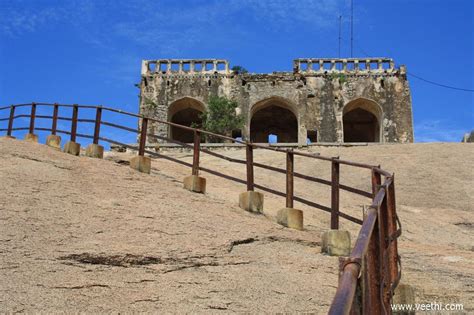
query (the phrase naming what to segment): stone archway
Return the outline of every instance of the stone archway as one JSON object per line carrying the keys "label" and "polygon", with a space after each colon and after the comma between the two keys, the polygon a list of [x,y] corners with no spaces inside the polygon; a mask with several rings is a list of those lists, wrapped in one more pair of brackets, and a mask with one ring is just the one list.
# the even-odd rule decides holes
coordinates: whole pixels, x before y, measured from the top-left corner
{"label": "stone archway", "polygon": [[253,142],[259,142],[264,143],[268,142],[268,136],[271,134],[277,135],[277,141],[280,143],[298,143],[298,116],[295,107],[291,105],[292,104],[285,99],[274,97],[256,103],[253,107],[250,114],[250,140]]}
{"label": "stone archway", "polygon": [[[203,104],[197,100],[189,97],[185,97],[174,102],[169,106],[168,113],[168,121],[178,124],[190,127],[194,124],[198,127],[201,127],[202,121],[200,115],[204,112],[205,108]],[[171,139],[186,143],[192,143],[194,140],[194,133],[174,126],[170,126],[169,133]]]}
{"label": "stone archway", "polygon": [[343,110],[343,128],[344,142],[381,142],[381,132],[382,110],[380,106],[375,102],[371,100],[363,98],[360,98],[347,103]]}

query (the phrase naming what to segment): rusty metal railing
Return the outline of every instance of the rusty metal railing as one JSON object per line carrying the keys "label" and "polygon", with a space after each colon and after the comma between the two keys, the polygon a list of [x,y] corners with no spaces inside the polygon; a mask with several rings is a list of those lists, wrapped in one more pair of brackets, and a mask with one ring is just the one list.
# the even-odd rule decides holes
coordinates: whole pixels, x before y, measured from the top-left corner
{"label": "rusty metal railing", "polygon": [[[397,244],[397,239],[401,234],[401,226],[396,211],[394,175],[385,171],[379,166],[343,160],[338,157],[327,157],[317,154],[279,148],[235,139],[203,130],[156,119],[107,107],[87,105],[48,103],[27,103],[0,107],[0,113],[9,110],[8,117],[3,118],[0,114],[0,123],[6,121],[7,128],[0,128],[0,132],[6,132],[7,136],[12,136],[14,131],[27,130],[32,134],[37,130],[50,132],[54,135],[59,133],[69,135],[71,141],[75,142],[77,137],[91,139],[95,145],[100,141],[123,146],[132,150],[137,150],[140,156],[148,155],[163,158],[190,167],[194,176],[203,171],[246,185],[249,192],[258,189],[286,198],[286,207],[292,208],[294,201],[331,213],[330,229],[339,229],[339,219],[343,218],[362,226],[351,255],[340,259],[340,271],[339,284],[329,314],[391,314],[390,302],[401,277],[401,267]],[[327,206],[294,195],[294,177],[331,187],[331,204]],[[372,181],[372,191],[368,192],[340,183],[340,164],[370,170]],[[204,135],[234,142],[246,147],[246,160],[232,158],[202,147],[200,138]],[[246,165],[246,176],[245,180],[218,172],[200,165],[200,152],[232,162]],[[193,150],[193,164],[147,149],[147,138],[151,138],[172,142]],[[331,162],[331,181],[295,172],[294,156]],[[340,211],[340,189],[373,200],[362,220]],[[184,143],[167,137],[149,133],[149,122],[176,127],[194,133],[193,144]],[[286,175],[286,191],[282,192],[254,182],[254,171],[255,167]],[[286,157],[286,169],[255,162],[253,157],[254,149],[269,150],[284,153]],[[103,127],[110,127],[140,135],[138,148],[100,135]],[[104,111],[137,118],[139,129],[132,128],[103,120]],[[87,123],[94,124],[93,135],[77,133],[78,123]],[[79,118],[79,110],[95,110],[95,119]],[[14,121],[19,118],[29,118],[29,127],[14,127]],[[35,123],[37,119],[51,119],[51,128],[37,127]],[[52,115],[37,115],[38,106],[54,108]],[[58,120],[71,122],[70,130],[61,130],[57,128]],[[73,108],[71,117],[59,116],[60,107]],[[17,107],[30,107],[30,113],[15,115]]]}

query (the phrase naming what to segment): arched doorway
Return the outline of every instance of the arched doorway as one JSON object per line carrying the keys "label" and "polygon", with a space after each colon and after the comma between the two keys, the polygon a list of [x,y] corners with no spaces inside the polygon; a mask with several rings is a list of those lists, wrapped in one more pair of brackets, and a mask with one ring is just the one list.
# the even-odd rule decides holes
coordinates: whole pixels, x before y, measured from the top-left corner
{"label": "arched doorway", "polygon": [[350,102],[344,107],[343,114],[343,128],[344,142],[380,142],[380,123],[382,116],[382,111],[379,105],[373,101],[361,98]]}
{"label": "arched doorway", "polygon": [[[168,120],[174,123],[190,127],[194,125],[201,128],[202,122],[201,115],[205,109],[202,103],[192,98],[186,97],[172,103],[168,111]],[[175,126],[171,126],[170,131],[170,137],[171,139],[186,143],[192,143],[194,140],[194,133],[191,131],[185,130]]]}
{"label": "arched doorway", "polygon": [[272,134],[277,136],[277,142],[282,143],[298,143],[298,122],[294,107],[288,102],[283,99],[275,98],[270,98],[254,105],[251,110],[250,131],[250,140],[253,142],[259,142],[264,143],[268,142],[268,136]]}

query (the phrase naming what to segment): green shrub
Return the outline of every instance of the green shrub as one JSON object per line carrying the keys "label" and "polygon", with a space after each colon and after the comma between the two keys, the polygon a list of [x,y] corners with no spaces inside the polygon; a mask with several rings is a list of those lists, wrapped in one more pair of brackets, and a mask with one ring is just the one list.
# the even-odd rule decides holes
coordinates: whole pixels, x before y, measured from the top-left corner
{"label": "green shrub", "polygon": [[248,70],[241,66],[235,65],[237,66],[233,66],[231,69],[234,73],[239,74],[244,74],[248,73]]}
{"label": "green shrub", "polygon": [[[202,124],[202,129],[215,133],[228,136],[231,136],[232,130],[239,129],[243,126],[244,120],[242,116],[237,115],[236,110],[238,106],[237,102],[228,99],[224,97],[218,97],[214,96],[209,99],[208,108],[201,114]],[[216,137],[206,136],[208,142],[221,142],[224,140]]]}

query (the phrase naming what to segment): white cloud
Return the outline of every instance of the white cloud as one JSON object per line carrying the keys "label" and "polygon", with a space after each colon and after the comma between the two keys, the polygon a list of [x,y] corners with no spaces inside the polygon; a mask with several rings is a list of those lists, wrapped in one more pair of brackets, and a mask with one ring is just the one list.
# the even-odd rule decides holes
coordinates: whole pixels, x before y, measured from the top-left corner
{"label": "white cloud", "polygon": [[49,7],[36,10],[30,9],[16,9],[7,6],[2,8],[0,12],[0,32],[11,37],[15,37],[27,32],[34,32],[39,28],[47,24],[55,24],[61,17],[63,13],[61,8],[57,8]]}

